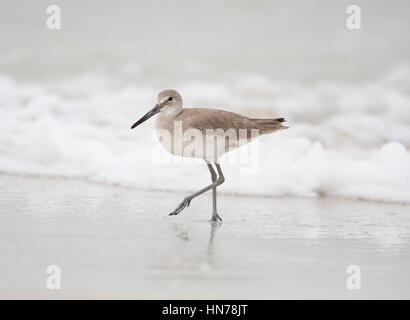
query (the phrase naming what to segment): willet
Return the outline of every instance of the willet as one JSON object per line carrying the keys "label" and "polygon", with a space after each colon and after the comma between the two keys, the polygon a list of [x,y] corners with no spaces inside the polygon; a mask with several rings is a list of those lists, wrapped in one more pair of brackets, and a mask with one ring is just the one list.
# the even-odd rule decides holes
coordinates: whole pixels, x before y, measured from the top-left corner
{"label": "willet", "polygon": [[[204,160],[211,174],[211,184],[186,197],[170,215],[177,215],[185,208],[189,206],[191,201],[198,196],[212,189],[213,193],[213,208],[211,221],[223,221],[217,212],[216,188],[225,181],[219,162],[220,156],[250,141],[256,136],[271,133],[288,127],[283,125],[285,118],[267,119],[254,119],[231,112],[216,109],[194,108],[183,108],[182,96],[175,90],[170,89],[162,91],[158,95],[157,104],[139,120],[130,127],[133,129],[151,117],[159,113],[155,126],[161,143],[167,151],[178,156],[199,158]],[[213,161],[217,171],[212,166]],[[190,140],[186,137],[195,137]]]}

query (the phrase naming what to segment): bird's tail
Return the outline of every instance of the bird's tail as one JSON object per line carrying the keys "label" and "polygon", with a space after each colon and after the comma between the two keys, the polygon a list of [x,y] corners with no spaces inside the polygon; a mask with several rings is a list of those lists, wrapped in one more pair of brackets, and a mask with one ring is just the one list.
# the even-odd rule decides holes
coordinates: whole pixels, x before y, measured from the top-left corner
{"label": "bird's tail", "polygon": [[256,128],[258,128],[260,132],[260,134],[265,134],[274,132],[279,130],[288,129],[289,127],[282,124],[287,121],[286,120],[285,118],[277,118],[275,119],[252,119]]}

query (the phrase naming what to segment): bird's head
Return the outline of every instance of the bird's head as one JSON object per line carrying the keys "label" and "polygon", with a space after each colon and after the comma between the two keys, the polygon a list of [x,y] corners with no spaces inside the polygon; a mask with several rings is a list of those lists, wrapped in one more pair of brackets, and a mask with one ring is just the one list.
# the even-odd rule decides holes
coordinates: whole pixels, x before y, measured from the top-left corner
{"label": "bird's head", "polygon": [[133,129],[153,116],[158,113],[161,112],[168,114],[177,114],[181,111],[182,107],[182,97],[177,91],[172,89],[168,89],[163,91],[158,94],[157,103],[154,108],[153,108],[147,113],[139,120],[130,127]]}

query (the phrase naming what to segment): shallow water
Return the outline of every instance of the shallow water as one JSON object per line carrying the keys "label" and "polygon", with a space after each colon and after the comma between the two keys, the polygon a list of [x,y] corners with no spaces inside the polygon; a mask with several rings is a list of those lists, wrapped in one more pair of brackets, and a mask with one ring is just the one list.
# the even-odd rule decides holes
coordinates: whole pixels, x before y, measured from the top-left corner
{"label": "shallow water", "polygon": [[[410,298],[410,280],[408,272],[410,265],[410,227],[409,206],[333,199],[271,198],[219,196],[219,212],[223,219],[222,225],[214,226],[207,222],[211,213],[211,196],[207,195],[194,200],[189,208],[176,217],[167,216],[185,194],[175,192],[153,192],[129,188],[114,187],[74,180],[46,179],[1,175],[0,180],[0,298],[165,298],[263,299],[282,298]],[[50,291],[46,288],[47,266],[57,264],[62,270],[62,289]],[[346,288],[346,267],[357,264],[361,269],[361,290],[351,291]]]}

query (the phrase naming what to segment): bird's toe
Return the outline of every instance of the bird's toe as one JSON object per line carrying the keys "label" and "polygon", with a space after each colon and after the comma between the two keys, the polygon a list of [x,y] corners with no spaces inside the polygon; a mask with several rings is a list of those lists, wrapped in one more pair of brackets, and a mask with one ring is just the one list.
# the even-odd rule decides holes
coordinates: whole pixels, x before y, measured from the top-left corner
{"label": "bird's toe", "polygon": [[191,200],[192,199],[186,198],[178,205],[178,206],[174,211],[169,214],[170,216],[174,215],[178,215],[184,208],[189,207]]}
{"label": "bird's toe", "polygon": [[220,223],[222,222],[222,218],[217,214],[215,215],[213,215],[209,221],[212,222],[220,222]]}

